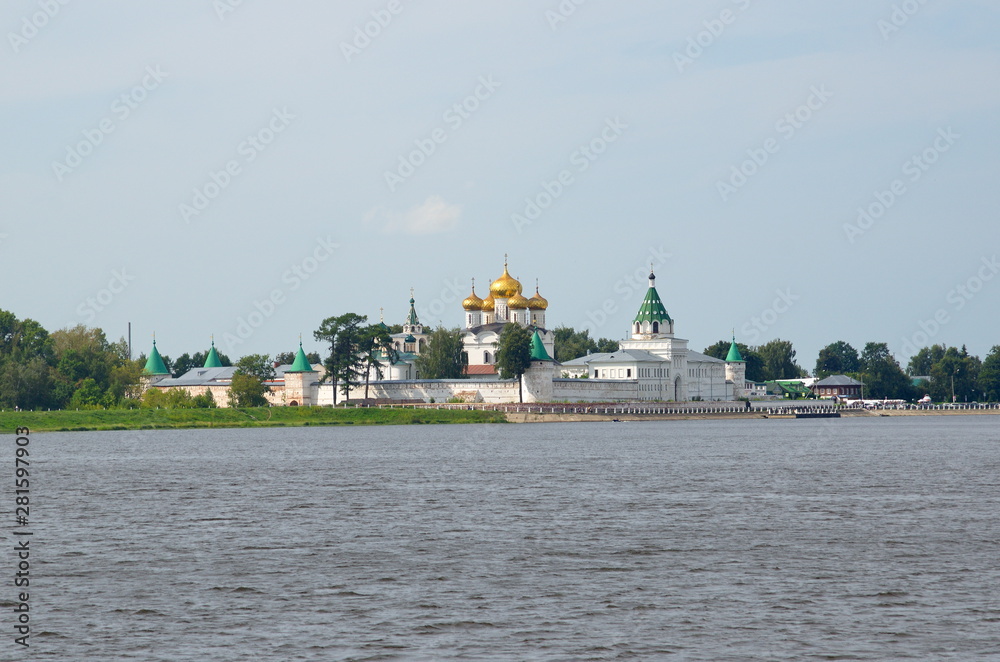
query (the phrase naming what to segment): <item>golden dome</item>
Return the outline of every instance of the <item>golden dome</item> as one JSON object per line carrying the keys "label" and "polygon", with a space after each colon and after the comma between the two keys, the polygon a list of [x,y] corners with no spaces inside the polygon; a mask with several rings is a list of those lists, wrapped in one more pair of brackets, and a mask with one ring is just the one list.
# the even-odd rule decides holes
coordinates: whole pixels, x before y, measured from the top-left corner
{"label": "golden dome", "polygon": [[529,300],[524,297],[519,293],[516,293],[508,299],[507,304],[509,310],[521,310],[529,307]]}
{"label": "golden dome", "polygon": [[509,298],[521,292],[522,288],[521,284],[508,273],[507,265],[505,260],[504,270],[502,275],[490,285],[490,294],[496,298]]}
{"label": "golden dome", "polygon": [[536,285],[536,292],[534,296],[530,298],[528,307],[533,310],[546,310],[548,305],[548,301],[540,295],[538,291],[538,287]]}
{"label": "golden dome", "polygon": [[481,310],[484,312],[493,312],[495,309],[495,304],[494,297],[491,293],[486,299],[482,301]]}
{"label": "golden dome", "polygon": [[482,310],[483,300],[478,297],[475,293],[474,286],[474,280],[473,282],[471,295],[465,299],[462,304],[463,308],[467,311],[473,311]]}

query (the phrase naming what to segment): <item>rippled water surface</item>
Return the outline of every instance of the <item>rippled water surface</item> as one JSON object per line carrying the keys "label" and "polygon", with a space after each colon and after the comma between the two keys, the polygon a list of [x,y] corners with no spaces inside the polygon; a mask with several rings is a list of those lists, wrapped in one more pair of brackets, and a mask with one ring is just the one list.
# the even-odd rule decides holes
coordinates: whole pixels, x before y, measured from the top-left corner
{"label": "rippled water surface", "polygon": [[[768,420],[465,426],[435,426],[42,434],[32,435],[33,631],[30,660],[281,660],[594,659],[773,660],[1000,659],[1000,418],[968,416],[821,420]],[[15,648],[9,640],[0,644],[1,658]]]}

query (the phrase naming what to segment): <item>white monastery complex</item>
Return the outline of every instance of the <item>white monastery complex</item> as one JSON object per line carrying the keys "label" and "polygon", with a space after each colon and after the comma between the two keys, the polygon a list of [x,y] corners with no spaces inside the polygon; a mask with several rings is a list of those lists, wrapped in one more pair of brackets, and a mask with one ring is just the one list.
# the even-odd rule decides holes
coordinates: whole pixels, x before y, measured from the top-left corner
{"label": "white monastery complex", "polygon": [[[591,354],[561,363],[555,362],[554,333],[546,325],[547,301],[536,288],[533,297],[524,298],[522,284],[509,274],[506,259],[501,276],[492,282],[485,300],[476,295],[474,280],[470,295],[462,302],[465,323],[461,331],[467,359],[467,380],[424,380],[418,375],[415,360],[426,349],[431,338],[418,319],[411,290],[409,311],[400,333],[392,335],[395,359],[383,361],[381,380],[371,371],[368,398],[383,402],[441,402],[452,401],[497,403],[523,402],[586,402],[736,400],[747,394],[744,362],[734,338],[725,361],[690,350],[687,340],[675,337],[675,321],[668,314],[655,285],[655,275],[650,272],[648,288],[628,331],[616,352]],[[268,398],[273,406],[331,405],[343,401],[343,393],[333,393],[333,384],[324,380],[322,364],[310,365],[301,346],[293,364],[276,366]],[[167,370],[154,342],[144,370],[146,388],[185,389],[193,396],[211,392],[218,406],[228,406],[228,391],[235,367],[222,367],[213,343],[204,366],[173,379]],[[518,324],[532,331],[530,367],[519,380],[500,380],[496,368],[495,345],[506,324]],[[364,397],[364,384],[350,391],[350,400]]]}

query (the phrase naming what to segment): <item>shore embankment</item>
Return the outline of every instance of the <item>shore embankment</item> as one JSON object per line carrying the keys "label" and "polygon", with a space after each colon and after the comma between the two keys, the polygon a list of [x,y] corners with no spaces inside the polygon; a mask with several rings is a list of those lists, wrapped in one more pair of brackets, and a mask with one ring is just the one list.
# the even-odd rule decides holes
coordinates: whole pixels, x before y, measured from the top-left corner
{"label": "shore embankment", "polygon": [[918,408],[877,408],[873,409],[834,407],[820,403],[754,403],[749,411],[743,403],[620,403],[580,404],[547,403],[543,404],[459,404],[410,403],[338,407],[276,407],[254,408],[97,410],[73,411],[0,411],[0,433],[13,433],[17,427],[26,427],[35,432],[231,428],[260,428],[316,426],[444,424],[567,422],[607,422],[677,420],[774,419],[794,419],[797,412],[838,413],[843,417],[989,415],[1000,415],[1000,405],[961,405],[953,408],[940,405]]}
{"label": "shore embankment", "polygon": [[397,408],[264,407],[254,408],[94,410],[66,411],[0,411],[0,432],[13,433],[17,427],[27,427],[33,432],[180,429],[197,429],[247,427],[265,428],[282,427],[358,425],[391,425],[469,423],[506,423],[504,413],[488,410],[440,409],[431,407]]}

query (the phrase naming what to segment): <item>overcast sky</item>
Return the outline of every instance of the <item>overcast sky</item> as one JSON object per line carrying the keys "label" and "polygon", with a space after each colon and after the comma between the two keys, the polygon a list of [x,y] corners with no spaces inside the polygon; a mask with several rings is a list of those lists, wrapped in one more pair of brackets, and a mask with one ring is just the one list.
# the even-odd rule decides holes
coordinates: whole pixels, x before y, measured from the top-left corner
{"label": "overcast sky", "polygon": [[999,341],[998,213],[1000,5],[990,0],[846,0],[841,2],[514,0],[468,2],[389,0],[347,2],[235,0],[107,1],[9,0],[0,9],[4,37],[0,58],[0,262],[4,270],[0,307],[41,322],[49,331],[79,323],[101,327],[115,340],[132,324],[134,353],[147,351],[154,330],[161,352],[173,356],[207,349],[211,335],[230,357],[292,350],[301,332],[307,350],[321,349],[311,335],[324,318],[350,311],[401,324],[412,286],[424,324],[459,326],[472,277],[483,297],[509,254],[510,273],[549,299],[548,326],[588,327],[594,337],[623,338],[643,295],[650,262],[677,333],[698,350],[732,333],[751,346],[779,337],[794,342],[801,365],[812,371],[819,348],[835,340],[887,342],[902,363],[924,343],[965,344],[980,357]]}

